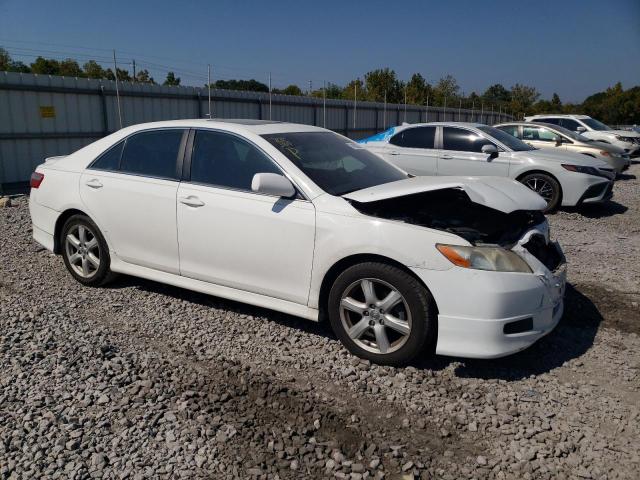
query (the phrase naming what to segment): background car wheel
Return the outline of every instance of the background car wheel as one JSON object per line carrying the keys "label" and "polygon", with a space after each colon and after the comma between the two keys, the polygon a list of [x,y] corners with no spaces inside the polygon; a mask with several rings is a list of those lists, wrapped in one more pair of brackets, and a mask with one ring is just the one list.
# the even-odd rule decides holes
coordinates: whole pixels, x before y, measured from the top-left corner
{"label": "background car wheel", "polygon": [[329,319],[335,333],[348,350],[358,356],[380,364],[391,365],[402,365],[413,359],[428,345],[435,341],[436,329],[435,303],[429,292],[413,277],[397,267],[383,263],[367,262],[350,267],[338,276],[331,289],[328,301]]}
{"label": "background car wheel", "polygon": [[557,180],[551,176],[543,173],[533,173],[524,176],[519,181],[523,184],[540,195],[547,203],[547,206],[544,211],[545,213],[553,211],[559,206],[561,198],[561,187]]}
{"label": "background car wheel", "polygon": [[88,286],[98,286],[107,282],[113,276],[109,270],[110,258],[107,244],[98,228],[92,220],[83,215],[72,215],[65,223],[61,231],[60,244],[62,248],[62,254],[66,268],[77,281]]}

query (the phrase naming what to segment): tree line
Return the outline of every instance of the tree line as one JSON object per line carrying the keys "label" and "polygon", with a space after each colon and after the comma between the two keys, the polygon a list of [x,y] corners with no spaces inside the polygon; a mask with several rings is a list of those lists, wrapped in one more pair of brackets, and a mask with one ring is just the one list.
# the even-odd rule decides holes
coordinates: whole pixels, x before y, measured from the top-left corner
{"label": "tree line", "polygon": [[[580,103],[563,103],[555,92],[550,100],[541,99],[537,88],[517,83],[509,88],[501,84],[494,84],[481,93],[472,92],[466,96],[453,76],[447,74],[432,85],[419,73],[414,73],[407,82],[398,78],[394,70],[386,67],[368,72],[361,78],[355,79],[342,86],[330,82],[323,88],[304,91],[298,85],[292,84],[282,89],[272,88],[270,92],[289,95],[307,95],[323,98],[382,102],[428,106],[482,109],[506,112],[518,118],[538,113],[576,113],[587,114],[612,125],[640,123],[640,85],[625,90],[619,82],[604,91],[593,94]],[[111,68],[104,68],[93,59],[80,66],[74,59],[57,60],[40,56],[29,65],[12,59],[7,51],[0,47],[0,71],[8,71],[114,80],[116,76]],[[232,80],[214,81],[210,87],[231,90],[269,92],[269,86],[256,80]],[[158,84],[146,69],[140,69],[133,74],[127,69],[117,68],[117,80],[154,84]],[[161,85],[179,86],[182,80],[170,70]]]}

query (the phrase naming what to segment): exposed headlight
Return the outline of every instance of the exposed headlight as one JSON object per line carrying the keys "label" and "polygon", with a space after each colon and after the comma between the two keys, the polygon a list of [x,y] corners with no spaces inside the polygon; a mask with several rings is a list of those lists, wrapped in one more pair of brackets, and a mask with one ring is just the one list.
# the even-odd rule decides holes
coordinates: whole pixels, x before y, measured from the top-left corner
{"label": "exposed headlight", "polygon": [[598,176],[601,176],[600,172],[594,167],[582,166],[578,165],[566,164],[562,164],[562,167],[569,171],[587,174]]}
{"label": "exposed headlight", "polygon": [[615,138],[620,141],[631,143],[633,143],[633,137],[629,137],[618,135],[614,135]]}
{"label": "exposed headlight", "polygon": [[515,253],[500,247],[473,247],[439,244],[435,246],[448,260],[459,267],[482,270],[493,271],[531,273],[531,269],[525,261]]}

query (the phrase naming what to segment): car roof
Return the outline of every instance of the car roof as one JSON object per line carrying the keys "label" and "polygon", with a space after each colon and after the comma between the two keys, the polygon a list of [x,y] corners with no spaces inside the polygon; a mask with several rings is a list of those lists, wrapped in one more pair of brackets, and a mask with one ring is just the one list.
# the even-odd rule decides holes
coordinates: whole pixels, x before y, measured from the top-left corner
{"label": "car roof", "polygon": [[551,129],[557,129],[558,125],[548,123],[544,122],[532,121],[528,122],[524,121],[515,121],[513,122],[505,122],[498,124],[494,125],[494,127],[506,126],[511,125],[516,125],[529,126],[534,125],[547,127]]}
{"label": "car roof", "polygon": [[543,118],[541,117],[547,118],[551,117],[552,118],[569,118],[582,119],[586,119],[591,118],[587,115],[571,114],[538,114],[530,116],[526,117],[528,118]]}
{"label": "car roof", "polygon": [[401,125],[397,127],[402,129],[421,126],[450,126],[454,127],[458,126],[467,127],[472,127],[476,128],[482,126],[487,126],[486,124],[473,122],[458,122],[451,121],[447,122],[438,122],[416,123],[404,125]]}
{"label": "car roof", "polygon": [[275,133],[300,132],[328,132],[326,129],[309,125],[286,122],[250,119],[223,119],[216,118],[212,119],[187,119],[151,122],[133,125],[125,128],[132,132],[141,130],[159,128],[205,128],[218,129],[236,132],[240,132],[244,131],[260,135]]}

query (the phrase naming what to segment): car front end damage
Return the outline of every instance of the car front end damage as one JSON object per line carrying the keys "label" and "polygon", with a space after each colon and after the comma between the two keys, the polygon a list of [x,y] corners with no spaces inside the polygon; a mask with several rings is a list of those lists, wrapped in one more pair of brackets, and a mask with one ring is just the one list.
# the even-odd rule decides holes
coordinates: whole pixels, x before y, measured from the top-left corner
{"label": "car front end damage", "polygon": [[[399,221],[456,234],[466,240],[470,245],[436,246],[453,264],[451,269],[440,270],[418,267],[411,268],[432,293],[438,308],[438,331],[436,354],[474,358],[497,358],[523,350],[554,329],[563,315],[563,299],[566,281],[566,261],[560,246],[550,240],[547,220],[539,209],[502,211],[485,196],[484,201],[473,195],[473,188],[453,187],[366,202],[350,201],[363,214]],[[456,251],[447,253],[446,248]]]}

